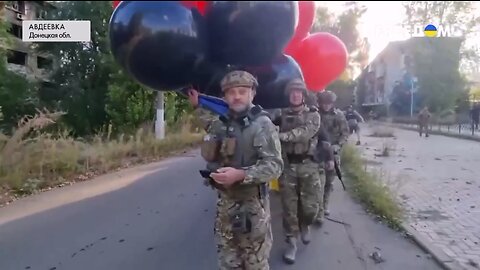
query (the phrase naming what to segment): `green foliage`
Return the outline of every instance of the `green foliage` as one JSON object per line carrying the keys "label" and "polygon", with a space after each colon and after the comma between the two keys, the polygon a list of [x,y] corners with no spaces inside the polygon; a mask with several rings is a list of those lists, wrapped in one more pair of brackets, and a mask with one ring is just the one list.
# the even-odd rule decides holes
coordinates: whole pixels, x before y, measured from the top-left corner
{"label": "green foliage", "polygon": [[327,7],[317,7],[315,21],[312,29],[312,33],[319,32],[327,32],[333,34],[343,41],[349,54],[349,62],[345,73],[338,79],[328,86],[328,89],[333,91],[337,94],[338,98],[337,106],[342,108],[353,103],[355,99],[353,94],[354,86],[352,78],[355,70],[361,70],[367,65],[369,56],[369,46],[368,41],[362,39],[357,28],[360,19],[366,11],[365,7],[356,2],[347,2],[345,5],[345,11],[341,14],[337,16],[333,13],[329,11]]}
{"label": "green foliage", "polygon": [[428,105],[432,112],[439,112],[448,109],[452,109],[460,102],[467,99],[465,95],[467,92],[465,82],[459,71],[460,56],[459,51],[461,40],[452,38],[432,39],[424,39],[420,38],[414,40],[415,43],[410,47],[414,50],[413,57],[414,61],[415,73],[418,78],[419,86],[419,94],[423,104]]}
{"label": "green foliage", "polygon": [[327,32],[333,34],[343,41],[349,54],[349,68],[351,74],[354,69],[361,69],[368,63],[368,49],[369,45],[367,41],[361,38],[360,34],[357,28],[360,19],[366,11],[366,8],[357,2],[349,2],[345,4],[345,11],[337,17],[325,7],[319,7],[316,12],[316,18],[312,29],[312,33],[321,32]]}
{"label": "green foliage", "polygon": [[113,126],[117,131],[129,133],[135,131],[138,127],[147,122],[153,122],[155,115],[155,108],[156,92],[146,88],[131,80],[120,68],[117,72],[111,74],[110,78],[112,82],[108,87],[107,99],[105,109]]}
{"label": "green foliage", "polygon": [[[50,13],[48,19],[61,20],[69,19],[90,20],[92,27],[92,43],[53,43],[43,44],[38,49],[59,57],[60,66],[51,77],[52,84],[46,84],[42,86],[40,91],[43,103],[56,110],[66,111],[65,122],[78,135],[82,136],[92,134],[96,131],[102,129],[108,124],[112,124],[114,132],[133,132],[145,124],[152,123],[155,118],[155,109],[157,92],[135,82],[115,61],[111,53],[108,35],[108,25],[112,10],[111,3],[106,1],[99,2],[87,1],[67,1],[58,4],[58,9]],[[168,92],[166,96],[166,109],[167,125],[178,121],[187,110],[187,105],[184,98]]]}
{"label": "green foliage", "polygon": [[382,181],[384,176],[377,172],[373,171],[367,171],[366,167],[366,162],[362,159],[361,154],[356,148],[350,145],[346,145],[342,150],[341,156],[347,178],[348,189],[354,196],[358,200],[365,205],[368,210],[386,222],[391,227],[395,229],[399,229],[404,215],[403,210],[390,189]]}
{"label": "green foliage", "polygon": [[480,24],[480,14],[474,10],[474,1],[409,1],[403,3],[406,15],[407,15],[404,23],[409,26],[420,25],[425,25],[431,23],[453,26],[451,25],[460,26],[465,38],[468,41],[462,44],[461,53],[461,66],[466,71],[477,68],[480,58],[479,48],[475,39],[472,39],[469,43],[469,38],[474,37]]}
{"label": "green foliage", "polygon": [[[25,115],[34,113],[37,102],[37,98],[34,86],[24,77],[8,70],[6,64],[7,52],[6,47],[12,46],[12,40],[8,32],[9,26],[4,20],[0,20],[0,42],[3,46],[0,46],[0,106],[1,110],[0,127],[3,130],[9,130],[16,125],[19,120]],[[4,10],[0,7],[0,12]]]}
{"label": "green foliage", "polygon": [[109,74],[113,71],[113,66],[106,62],[106,57],[109,53],[108,34],[108,24],[111,13],[111,3],[106,1],[66,1],[57,3],[58,9],[47,14],[47,19],[54,20],[91,20],[91,43],[43,43],[39,50],[47,52],[59,58],[59,67],[52,76],[51,81],[55,83],[52,87],[41,89],[46,92],[55,91],[56,109],[69,113],[64,118],[67,124],[73,128],[78,135],[91,134],[107,122],[107,115],[105,108],[109,83]]}

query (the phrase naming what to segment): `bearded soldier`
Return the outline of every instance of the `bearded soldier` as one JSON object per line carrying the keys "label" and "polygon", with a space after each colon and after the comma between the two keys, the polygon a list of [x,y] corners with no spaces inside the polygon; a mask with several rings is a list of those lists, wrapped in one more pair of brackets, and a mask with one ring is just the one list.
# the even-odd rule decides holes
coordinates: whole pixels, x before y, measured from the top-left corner
{"label": "bearded soldier", "polygon": [[[261,270],[269,270],[269,258],[272,244],[271,220],[268,187],[269,181],[280,176],[283,169],[283,162],[281,156],[281,147],[277,131],[267,114],[258,106],[253,106],[252,103],[257,85],[257,80],[249,73],[242,71],[234,71],[227,74],[221,82],[221,88],[229,108],[228,115],[214,118],[200,108],[196,110],[207,132],[201,151],[203,157],[207,162],[207,167],[209,171],[205,176],[210,184],[218,190],[217,213],[215,223],[215,233],[219,263],[219,269],[224,270],[238,270],[242,269]],[[189,94],[190,101],[193,106],[198,107],[198,93],[192,89]]]}

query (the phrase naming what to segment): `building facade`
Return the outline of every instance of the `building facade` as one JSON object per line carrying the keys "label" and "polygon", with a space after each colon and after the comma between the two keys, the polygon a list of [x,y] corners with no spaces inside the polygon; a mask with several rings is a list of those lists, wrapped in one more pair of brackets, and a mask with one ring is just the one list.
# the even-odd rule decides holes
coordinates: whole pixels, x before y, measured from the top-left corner
{"label": "building facade", "polygon": [[43,18],[48,11],[55,7],[47,1],[5,1],[4,5],[3,16],[9,29],[10,38],[12,42],[7,48],[7,68],[12,71],[23,75],[32,80],[46,80],[53,64],[53,57],[48,55],[36,52],[32,43],[22,42],[22,22],[25,20],[39,20]]}
{"label": "building facade", "polygon": [[[360,76],[356,79],[356,85],[355,92],[357,99],[357,104],[368,111],[376,107],[382,107],[388,109],[392,104],[392,100],[404,100],[401,102],[410,104],[410,94],[416,92],[418,84],[417,72],[425,72],[425,70],[416,70],[414,58],[419,56],[440,58],[442,62],[449,66],[454,70],[458,70],[459,63],[450,61],[449,59],[458,59],[461,43],[461,39],[451,38],[443,38],[439,39],[435,38],[422,37],[420,38],[411,38],[407,40],[390,42],[362,72]],[[437,68],[433,64],[429,67],[434,69]]]}

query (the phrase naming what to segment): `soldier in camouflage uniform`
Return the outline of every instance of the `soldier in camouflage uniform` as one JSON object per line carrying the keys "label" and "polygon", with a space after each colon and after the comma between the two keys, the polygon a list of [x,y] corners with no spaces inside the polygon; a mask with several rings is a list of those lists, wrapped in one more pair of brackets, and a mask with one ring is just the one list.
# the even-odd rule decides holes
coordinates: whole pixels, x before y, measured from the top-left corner
{"label": "soldier in camouflage uniform", "polygon": [[[328,133],[335,156],[335,161],[339,167],[340,165],[340,151],[342,146],[347,142],[349,134],[349,130],[347,121],[343,112],[335,108],[334,104],[336,100],[336,94],[330,91],[322,91],[318,96],[319,107],[322,120],[322,125],[324,125]],[[335,171],[332,167],[325,171],[326,178],[323,197],[323,207],[325,215],[329,215],[328,205],[329,201],[329,197],[331,193],[333,181],[335,177]]]}
{"label": "soldier in camouflage uniform", "polygon": [[429,137],[429,121],[431,117],[431,115],[429,111],[427,106],[425,106],[420,112],[418,115],[419,134],[421,138],[424,130],[425,132],[425,137]]}
{"label": "soldier in camouflage uniform", "polygon": [[318,140],[317,136],[320,126],[321,121],[320,116],[316,107],[306,107],[305,100],[307,96],[307,90],[303,81],[299,79],[295,79],[288,83],[285,89],[290,101],[290,107],[285,109],[281,110],[279,123],[280,129],[279,137],[282,144],[282,154],[284,161],[284,170],[282,175],[279,180],[279,188],[281,197],[283,212],[283,224],[288,246],[284,256],[285,261],[290,264],[294,263],[297,250],[297,240],[300,234],[303,243],[307,244],[311,241],[310,230],[310,226],[314,221],[318,210],[319,204],[318,196],[322,189],[320,173],[320,164],[315,160],[316,148]]}
{"label": "soldier in camouflage uniform", "polygon": [[193,106],[197,107],[196,112],[203,123],[207,134],[204,140],[201,151],[202,155],[207,162],[207,169],[212,172],[208,180],[210,184],[218,190],[217,213],[214,227],[220,270],[268,270],[272,241],[270,206],[268,192],[268,182],[280,176],[283,169],[283,162],[281,156],[281,147],[276,128],[267,115],[260,107],[251,105],[257,85],[256,79],[249,73],[242,71],[234,71],[227,74],[220,83],[225,99],[229,106],[229,111],[226,117],[214,117],[202,109],[198,107],[198,93],[194,90],[189,90],[189,99]]}

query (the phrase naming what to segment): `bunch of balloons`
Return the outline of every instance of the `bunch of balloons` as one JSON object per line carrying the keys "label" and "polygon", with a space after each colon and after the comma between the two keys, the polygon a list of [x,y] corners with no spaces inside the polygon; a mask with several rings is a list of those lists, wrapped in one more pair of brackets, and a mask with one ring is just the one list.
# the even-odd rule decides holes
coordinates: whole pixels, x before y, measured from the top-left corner
{"label": "bunch of balloons", "polygon": [[315,5],[313,1],[154,1],[113,1],[114,10],[110,22],[110,41],[114,57],[133,79],[148,87],[160,91],[173,91],[191,85],[204,94],[220,96],[219,82],[224,74],[235,68],[248,71],[257,77],[260,85],[254,102],[268,109],[288,106],[288,101],[283,93],[284,86],[290,79],[303,78],[311,91],[322,91],[344,71],[347,63],[347,52],[343,43],[336,37],[327,33],[309,33],[315,19]]}

